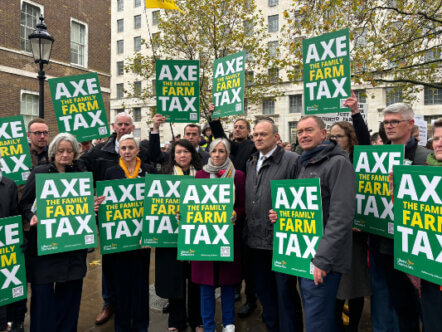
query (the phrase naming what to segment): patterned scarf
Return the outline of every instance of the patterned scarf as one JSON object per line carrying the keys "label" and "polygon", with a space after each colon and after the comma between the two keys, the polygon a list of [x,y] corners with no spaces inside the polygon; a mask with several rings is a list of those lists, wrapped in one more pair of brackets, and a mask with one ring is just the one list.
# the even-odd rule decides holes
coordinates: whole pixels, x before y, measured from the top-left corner
{"label": "patterned scarf", "polygon": [[[181,167],[177,165],[175,165],[173,169],[173,174],[176,175],[184,175],[184,173]],[[195,168],[191,165],[190,164],[189,171],[189,175],[194,177],[196,173],[196,172]]]}

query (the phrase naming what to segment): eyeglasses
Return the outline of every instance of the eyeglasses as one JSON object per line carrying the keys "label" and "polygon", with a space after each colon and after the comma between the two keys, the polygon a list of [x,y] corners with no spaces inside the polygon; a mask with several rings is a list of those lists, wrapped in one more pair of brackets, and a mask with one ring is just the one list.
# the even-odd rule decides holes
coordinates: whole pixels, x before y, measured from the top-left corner
{"label": "eyeglasses", "polygon": [[343,135],[332,135],[331,134],[330,139],[334,140],[339,139],[341,139],[347,136]]}
{"label": "eyeglasses", "polygon": [[42,136],[40,135],[48,136],[49,134],[49,132],[47,131],[37,131],[33,132],[29,132],[35,135],[36,136]]}
{"label": "eyeglasses", "polygon": [[385,127],[389,125],[393,126],[391,127],[396,127],[400,124],[399,123],[408,121],[410,120],[393,120],[389,121],[383,121],[384,128]]}

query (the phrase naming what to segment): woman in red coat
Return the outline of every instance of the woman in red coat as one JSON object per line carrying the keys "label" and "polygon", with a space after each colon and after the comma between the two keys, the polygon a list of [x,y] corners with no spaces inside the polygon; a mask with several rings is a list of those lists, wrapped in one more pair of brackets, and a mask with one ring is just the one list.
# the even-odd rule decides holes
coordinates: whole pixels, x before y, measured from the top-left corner
{"label": "woman in red coat", "polygon": [[[222,316],[223,324],[223,332],[230,332],[235,330],[234,321],[234,288],[241,280],[240,270],[239,235],[239,228],[235,226],[234,235],[234,262],[192,261],[192,282],[200,284],[201,290],[201,314],[205,332],[214,332],[217,327],[214,321],[215,311],[215,287],[221,287]],[[229,158],[230,150],[230,144],[225,138],[218,138],[211,143],[209,148],[210,158],[207,165],[201,170],[197,172],[195,178],[233,178],[235,189],[234,216],[231,221],[238,223],[243,221],[244,214],[244,197],[245,177],[244,173],[234,168],[233,164]]]}

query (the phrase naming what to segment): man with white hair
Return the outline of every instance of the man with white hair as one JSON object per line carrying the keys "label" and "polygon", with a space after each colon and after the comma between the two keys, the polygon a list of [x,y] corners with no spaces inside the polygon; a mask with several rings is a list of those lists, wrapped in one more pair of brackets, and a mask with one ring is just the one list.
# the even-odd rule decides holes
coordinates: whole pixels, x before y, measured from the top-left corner
{"label": "man with white hair", "polygon": [[[393,254],[393,240],[375,235],[370,235],[370,252],[371,258],[370,271],[372,282],[378,283],[380,280],[373,280],[380,276],[384,275],[389,297],[394,310],[397,315],[397,319],[400,331],[419,331],[419,321],[420,307],[417,288],[416,290],[411,278],[406,274],[394,269]],[[405,159],[404,164],[415,165],[425,165],[426,159],[430,151],[422,146],[418,145],[418,141],[412,135],[414,123],[414,113],[411,107],[404,103],[395,103],[385,108],[383,112],[384,116],[383,123],[387,137],[389,141],[387,144],[403,144],[405,147]],[[391,319],[388,315],[388,310],[378,308],[372,314],[373,330],[380,328],[385,328],[385,326],[377,326],[378,323],[383,323]],[[376,287],[372,287],[373,294],[372,299],[373,303],[372,308],[376,306],[375,302],[385,306],[385,298],[376,300],[376,296],[378,296]]]}

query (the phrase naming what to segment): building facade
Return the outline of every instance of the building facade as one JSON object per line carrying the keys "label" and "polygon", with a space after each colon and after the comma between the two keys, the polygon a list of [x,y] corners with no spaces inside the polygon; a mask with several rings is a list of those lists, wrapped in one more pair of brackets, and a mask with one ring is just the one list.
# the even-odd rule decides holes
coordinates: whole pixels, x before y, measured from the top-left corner
{"label": "building facade", "polygon": [[[136,134],[142,138],[147,138],[151,108],[155,106],[155,101],[142,102],[137,98],[129,98],[127,92],[133,93],[136,88],[153,88],[154,81],[142,81],[140,77],[124,71],[124,65],[138,52],[145,54],[151,54],[151,49],[142,45],[140,50],[138,39],[143,38],[149,40],[149,29],[151,34],[159,33],[157,18],[160,14],[160,9],[144,9],[144,0],[112,0],[112,14],[111,71],[112,75],[111,92],[111,104],[112,116],[124,110],[132,114],[136,122],[137,130]],[[261,104],[247,105],[247,117],[251,122],[258,116],[266,115],[274,118],[283,141],[294,142],[296,126],[303,113],[303,82],[292,82],[287,79],[285,73],[281,70],[278,74],[281,80],[279,84],[283,95],[274,99],[270,98],[263,100]],[[351,86],[361,103],[366,103],[368,108],[367,121],[369,128],[373,132],[378,131],[379,123],[383,118],[382,111],[389,104],[402,101],[401,90],[392,92],[393,88],[385,85],[375,87],[367,86]],[[269,38],[265,42],[269,48],[281,47],[281,28],[285,23],[283,12],[291,7],[293,0],[255,0],[257,10],[261,10],[268,27]],[[426,88],[418,95],[413,105],[416,114],[423,116],[428,122],[442,115],[442,89],[432,91]],[[162,143],[171,139],[171,132],[168,126],[163,126],[161,133]],[[174,134],[182,133],[183,125],[174,125]],[[204,119],[201,119],[200,125],[204,126]],[[228,131],[232,124],[225,126]]]}
{"label": "building facade", "polygon": [[0,2],[0,112],[1,116],[23,115],[26,123],[38,116],[39,92],[39,83],[37,76],[39,69],[33,58],[28,37],[34,30],[40,16],[43,15],[48,31],[55,39],[49,64],[44,66],[46,74],[44,102],[45,108],[45,118],[48,122],[51,138],[58,132],[49,88],[47,79],[93,72],[97,72],[99,79],[106,111],[109,118],[110,82],[110,0],[97,0],[91,1],[83,0],[69,1],[47,0],[12,0]]}

